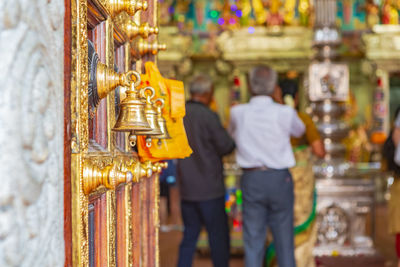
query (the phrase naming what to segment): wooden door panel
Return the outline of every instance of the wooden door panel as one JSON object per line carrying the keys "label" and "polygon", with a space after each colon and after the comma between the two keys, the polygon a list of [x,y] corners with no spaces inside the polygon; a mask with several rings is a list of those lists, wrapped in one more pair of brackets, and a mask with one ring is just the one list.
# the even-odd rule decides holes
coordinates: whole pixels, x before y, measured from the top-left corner
{"label": "wooden door panel", "polygon": [[149,193],[147,180],[143,180],[140,184],[140,190],[141,206],[140,210],[141,214],[141,240],[143,245],[141,247],[141,260],[142,266],[149,266],[149,227],[148,229],[149,221]]}
{"label": "wooden door panel", "polygon": [[151,244],[155,244],[154,242],[153,223],[154,225],[153,218],[152,208],[153,203],[152,196],[153,198],[152,189],[152,180],[154,179],[150,179],[146,180],[146,185],[148,193],[147,194],[147,201],[148,205],[147,210],[147,218],[148,216],[147,223],[147,230],[148,240],[147,244],[148,250],[148,266],[154,266],[154,261],[153,257],[154,253],[154,246]]}
{"label": "wooden door panel", "polygon": [[[71,51],[70,69],[71,69],[70,93],[69,97],[70,109],[71,140],[70,181],[71,192],[70,196],[71,210],[70,222],[71,228],[72,252],[66,262],[70,262],[72,266],[108,267],[119,266],[130,266],[137,267],[158,266],[157,256],[158,236],[158,206],[157,175],[147,178],[136,179],[133,183],[126,183],[128,179],[118,184],[111,184],[114,180],[105,177],[117,174],[126,175],[128,170],[132,172],[137,170],[135,166],[141,166],[137,154],[127,145],[127,133],[115,133],[111,131],[118,116],[119,91],[113,91],[100,101],[95,109],[89,109],[89,102],[94,105],[98,101],[89,101],[89,84],[93,85],[92,78],[97,76],[94,68],[93,73],[89,71],[88,56],[88,41],[92,42],[100,62],[107,68],[122,73],[135,68],[140,72],[146,60],[155,60],[154,55],[131,61],[131,43],[126,34],[120,32],[118,25],[114,25],[113,17],[122,10],[116,10],[134,1],[110,0],[75,0],[70,2],[71,23],[70,30],[64,34],[71,36],[71,42],[66,42],[66,50]],[[134,15],[136,22],[148,22],[152,25],[156,25],[156,0],[149,0],[149,11]],[[94,110],[93,114],[89,114],[89,110]],[[94,92],[90,86],[92,97]],[[157,39],[152,36],[150,40]]]}
{"label": "wooden door panel", "polygon": [[96,233],[95,224],[96,226],[95,219],[95,205],[92,203],[89,204],[88,223],[88,228],[89,232],[88,236],[89,244],[88,243],[89,251],[89,267],[95,266],[96,262],[95,247],[95,237]]}
{"label": "wooden door panel", "polygon": [[107,252],[108,248],[107,243],[107,207],[107,198],[105,193],[103,193],[90,199],[89,206],[89,224],[88,226],[90,239],[89,246],[89,257],[90,267],[96,267],[107,266]]}
{"label": "wooden door panel", "polygon": [[[119,46],[115,51],[115,64],[118,71],[120,73],[127,71],[126,62],[125,46]],[[118,149],[122,151],[125,151],[125,144],[126,134],[122,132],[118,132],[116,133],[115,134],[115,139],[116,143],[115,144]],[[115,115],[116,119],[117,119],[119,112],[119,108],[120,98],[121,100],[120,93],[121,89],[122,88],[118,87],[115,92]]]}
{"label": "wooden door panel", "polygon": [[122,267],[127,267],[131,266],[132,260],[132,243],[130,242],[130,238],[132,226],[131,221],[132,213],[131,208],[131,195],[130,193],[132,185],[127,185],[125,186],[121,186],[117,189],[116,194],[116,214],[116,250],[117,266]]}
{"label": "wooden door panel", "polygon": [[156,236],[159,232],[156,232],[158,221],[157,216],[158,218],[158,214],[156,211],[156,201],[157,199],[155,195],[156,191],[155,190],[156,182],[158,179],[158,177],[154,179],[149,179],[146,181],[147,185],[148,195],[148,234],[149,238],[148,243],[148,266],[156,266],[156,252],[157,254],[156,246],[153,245],[158,241]]}
{"label": "wooden door panel", "polygon": [[[107,113],[107,98],[103,98],[100,102],[96,109],[95,114],[89,118],[90,120],[89,133],[89,137],[94,144],[100,145],[103,149],[107,149],[108,144]],[[106,22],[104,21],[97,25],[93,28],[89,30],[88,37],[92,42],[99,57],[99,61],[105,64],[106,62],[106,47],[107,49]]]}
{"label": "wooden door panel", "polygon": [[[89,243],[89,251],[92,251],[94,257],[92,266],[97,267],[108,266],[109,248],[109,244],[108,240],[109,234],[108,228],[111,227],[108,225],[107,208],[107,195],[106,192],[97,193],[89,199],[89,205],[93,205],[93,224],[89,223],[88,230],[90,234],[94,233],[94,237],[93,242]],[[104,152],[108,147],[108,127],[107,122],[108,118],[107,109],[107,97],[101,100],[96,108],[95,113],[90,115],[89,134],[91,151],[103,150]],[[103,21],[96,25],[89,26],[88,37],[92,42],[100,62],[106,65],[107,61],[106,56],[107,45],[106,26],[106,21]]]}
{"label": "wooden door panel", "polygon": [[141,236],[142,228],[142,216],[143,216],[141,208],[142,207],[141,188],[141,183],[137,183],[132,185],[131,193],[132,197],[132,203],[131,201],[132,211],[132,218],[131,222],[132,232],[132,261],[133,267],[138,267],[142,266],[141,261],[142,252],[141,254],[142,234]]}

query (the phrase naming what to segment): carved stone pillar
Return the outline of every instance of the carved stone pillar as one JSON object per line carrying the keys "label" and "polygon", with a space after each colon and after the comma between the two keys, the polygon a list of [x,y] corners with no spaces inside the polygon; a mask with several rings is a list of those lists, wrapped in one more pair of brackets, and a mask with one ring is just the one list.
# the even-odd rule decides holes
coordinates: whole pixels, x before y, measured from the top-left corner
{"label": "carved stone pillar", "polygon": [[45,1],[39,0],[15,0],[13,1],[0,1],[0,130],[0,175],[1,179],[0,194],[0,266],[64,266],[63,215],[63,56],[64,0]]}

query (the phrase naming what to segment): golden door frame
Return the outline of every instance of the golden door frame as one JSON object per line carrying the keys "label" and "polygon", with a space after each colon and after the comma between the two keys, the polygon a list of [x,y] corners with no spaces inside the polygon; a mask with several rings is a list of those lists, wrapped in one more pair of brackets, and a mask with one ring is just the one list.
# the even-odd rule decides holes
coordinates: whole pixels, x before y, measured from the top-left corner
{"label": "golden door frame", "polygon": [[[138,161],[138,157],[129,152],[127,140],[125,152],[118,151],[115,146],[115,134],[111,130],[115,123],[115,114],[114,91],[107,96],[107,112],[108,152],[93,152],[89,151],[88,85],[89,81],[88,66],[88,0],[73,0],[65,6],[70,5],[70,15],[71,41],[70,60],[71,77],[69,86],[71,90],[66,96],[70,95],[70,122],[70,181],[70,219],[71,235],[65,240],[72,239],[72,251],[67,252],[66,266],[69,261],[72,266],[89,266],[89,226],[88,222],[89,206],[89,196],[84,193],[84,180],[83,169],[86,163],[101,169],[115,161],[127,166]],[[141,256],[141,266],[159,265],[158,230],[159,223],[158,216],[159,190],[158,177],[154,175],[150,178],[146,178],[134,181],[140,183],[140,198],[146,200],[151,206],[147,212],[151,212],[148,222],[154,224],[151,229],[154,229],[153,238],[149,237],[149,229],[147,225],[142,226],[140,252]],[[116,266],[116,190],[99,187],[93,194],[105,193],[107,201],[107,266]],[[127,192],[124,199],[125,219],[124,229],[125,235],[125,266],[133,266],[133,249],[132,218],[136,215],[132,211],[132,183],[123,184]],[[106,36],[112,40],[117,36],[124,43],[125,55],[125,67],[129,68],[131,61],[130,53],[131,49],[129,40],[124,41],[122,34],[116,30],[110,15],[114,12],[106,0],[91,0],[108,15],[105,19],[106,23]],[[109,68],[114,66],[114,42],[106,41],[106,64]],[[156,0],[151,0],[153,7],[153,17],[149,19],[157,23],[157,15]],[[148,256],[151,241],[155,243],[154,258],[149,261]],[[143,65],[141,60],[136,62],[136,67],[139,72]],[[134,17],[137,23],[140,19],[140,13]]]}

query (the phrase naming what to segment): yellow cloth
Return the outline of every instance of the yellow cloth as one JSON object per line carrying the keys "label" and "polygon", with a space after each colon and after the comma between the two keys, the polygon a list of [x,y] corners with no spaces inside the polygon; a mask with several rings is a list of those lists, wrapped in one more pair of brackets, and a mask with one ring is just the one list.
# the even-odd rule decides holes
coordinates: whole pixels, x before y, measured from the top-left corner
{"label": "yellow cloth", "polygon": [[[294,153],[297,165],[290,170],[293,176],[295,200],[294,205],[294,225],[299,225],[305,222],[312,212],[314,197],[315,180],[313,170],[313,159],[310,145],[304,149],[295,149]],[[311,267],[315,266],[315,263],[312,251],[317,238],[317,227],[315,223],[313,223],[309,230],[295,237],[295,249],[296,267]],[[300,138],[294,138],[291,140],[294,147],[302,145],[309,145],[320,139],[319,132],[310,116],[303,112],[299,112],[298,115],[305,125],[306,130],[304,135]]]}
{"label": "yellow cloth", "polygon": [[162,77],[156,65],[152,62],[146,62],[145,67],[146,73],[142,75],[142,85],[144,86],[151,85],[155,90],[155,99],[161,97],[165,102],[165,107],[163,110],[163,116],[166,121],[166,126],[171,137],[170,139],[152,140],[152,144],[150,148],[146,146],[145,136],[138,136],[138,143],[137,141],[138,153],[141,161],[151,161],[153,162],[162,160],[184,158],[189,156],[192,152],[188,142],[183,122],[183,118],[185,115],[185,103],[183,82],[175,80],[166,79]]}
{"label": "yellow cloth", "polygon": [[308,147],[301,150],[295,151],[296,164],[297,165],[290,169],[293,178],[295,199],[294,206],[294,224],[299,225],[305,222],[311,213],[313,205],[314,185],[314,180],[313,165],[311,149]]}
{"label": "yellow cloth", "polygon": [[395,234],[400,233],[400,177],[396,177],[398,178],[395,178],[394,182],[390,188],[390,199],[388,204],[389,212],[389,232],[393,234]]}
{"label": "yellow cloth", "polygon": [[306,130],[304,136],[299,138],[292,138],[291,140],[292,146],[296,147],[297,146],[305,144],[311,145],[313,142],[320,139],[320,135],[311,117],[307,114],[303,112],[298,112],[298,115],[305,125]]}

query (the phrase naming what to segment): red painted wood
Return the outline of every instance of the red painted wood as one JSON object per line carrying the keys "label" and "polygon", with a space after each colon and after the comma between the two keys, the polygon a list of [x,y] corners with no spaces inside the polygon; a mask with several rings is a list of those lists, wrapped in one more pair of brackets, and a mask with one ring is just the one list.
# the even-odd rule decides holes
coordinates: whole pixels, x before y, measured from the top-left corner
{"label": "red painted wood", "polygon": [[130,222],[126,220],[125,212],[126,208],[125,201],[125,194],[127,193],[124,186],[120,186],[116,192],[116,213],[117,211],[116,218],[116,252],[117,266],[122,267],[128,267],[125,263],[128,256],[128,251],[126,251],[126,244],[125,242],[127,234],[126,227]]}
{"label": "red painted wood", "polygon": [[141,267],[141,255],[142,235],[141,233],[142,229],[142,214],[141,209],[142,205],[141,201],[140,190],[141,185],[138,183],[134,183],[132,187],[132,216],[132,251],[133,263],[133,267]]}
{"label": "red painted wood", "polygon": [[65,1],[64,4],[65,8],[64,27],[64,100],[64,231],[65,253],[65,267],[72,267],[72,235],[71,212],[71,114],[70,103],[71,87],[70,83],[71,79],[71,31],[71,1]]}
{"label": "red painted wood", "polygon": [[94,246],[94,266],[100,267],[107,266],[107,256],[108,258],[107,252],[108,248],[107,241],[107,203],[106,194],[104,193],[90,200],[90,203],[94,205],[94,225],[93,225],[95,233]]}
{"label": "red painted wood", "polygon": [[[93,119],[89,123],[89,136],[93,141],[101,146],[106,149],[108,144],[107,121],[107,98],[103,98],[100,102],[97,108],[96,113]],[[89,35],[89,39],[91,39],[94,45],[95,49],[98,54],[100,62],[105,63],[106,59],[106,23],[102,22],[94,28],[90,30]]]}
{"label": "red painted wood", "polygon": [[157,179],[156,175],[151,177],[151,178],[147,180],[148,184],[149,198],[149,226],[148,224],[149,232],[149,266],[155,266],[156,258],[156,247],[155,245],[157,240],[156,237],[156,215],[155,211],[156,205],[155,184],[155,179]]}
{"label": "red painted wood", "polygon": [[151,256],[150,241],[151,240],[150,235],[150,230],[149,226],[150,222],[150,204],[149,183],[149,179],[143,179],[141,185],[142,183],[143,188],[142,205],[141,212],[142,210],[142,223],[143,227],[142,232],[142,239],[143,237],[142,244],[143,242],[142,251],[143,255],[141,256],[143,257],[142,262],[145,266],[152,266],[149,264]]}

